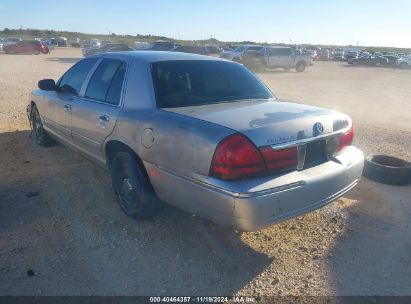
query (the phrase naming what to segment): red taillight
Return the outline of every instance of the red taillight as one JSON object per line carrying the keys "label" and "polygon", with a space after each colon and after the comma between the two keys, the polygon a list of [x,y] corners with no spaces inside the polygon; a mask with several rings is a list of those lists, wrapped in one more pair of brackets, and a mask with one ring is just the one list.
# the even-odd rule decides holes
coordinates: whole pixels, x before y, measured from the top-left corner
{"label": "red taillight", "polygon": [[214,154],[210,170],[210,175],[214,177],[226,180],[234,180],[242,178],[262,172],[266,169],[262,156],[258,150],[249,139],[240,134],[233,134],[222,140],[218,145]]}
{"label": "red taillight", "polygon": [[297,166],[297,147],[295,147],[279,150],[273,150],[270,146],[259,148],[262,154],[266,164],[268,170],[282,170],[296,168]]}
{"label": "red taillight", "polygon": [[244,136],[240,134],[234,134],[227,137],[220,142],[217,147],[211,165],[210,172],[210,176],[225,180],[236,180],[253,176],[266,172],[289,170],[297,168],[297,147],[295,147],[279,150],[274,150],[269,146],[263,147],[259,149],[248,139]]}
{"label": "red taillight", "polygon": [[348,146],[352,145],[352,143],[354,136],[354,125],[352,125],[350,130],[346,133],[339,137],[339,141],[337,149],[337,152]]}

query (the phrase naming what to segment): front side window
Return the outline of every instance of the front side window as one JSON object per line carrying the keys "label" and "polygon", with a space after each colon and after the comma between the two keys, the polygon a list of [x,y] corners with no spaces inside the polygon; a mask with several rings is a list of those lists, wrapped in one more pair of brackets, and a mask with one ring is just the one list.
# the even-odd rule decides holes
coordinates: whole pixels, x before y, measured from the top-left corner
{"label": "front side window", "polygon": [[120,103],[121,91],[126,69],[126,65],[123,61],[114,59],[104,59],[97,68],[90,80],[90,81],[86,90],[85,97],[91,99],[99,101],[106,102],[110,104],[117,105]]}
{"label": "front side window", "polygon": [[259,81],[256,76],[247,69],[240,65],[234,63],[222,61],[196,60],[187,60],[183,61],[169,61],[157,62],[152,64],[152,73],[158,108],[164,108],[192,106],[217,103],[232,102],[249,99],[271,99],[273,96],[266,86]]}
{"label": "front side window", "polygon": [[61,91],[73,94],[78,95],[82,86],[82,85],[88,74],[98,60],[97,58],[92,58],[88,59],[85,59],[79,62],[70,69],[63,75],[58,84]]}
{"label": "front side window", "polygon": [[245,48],[244,46],[239,46],[241,47],[237,47],[235,50],[235,52],[242,52],[246,49]]}

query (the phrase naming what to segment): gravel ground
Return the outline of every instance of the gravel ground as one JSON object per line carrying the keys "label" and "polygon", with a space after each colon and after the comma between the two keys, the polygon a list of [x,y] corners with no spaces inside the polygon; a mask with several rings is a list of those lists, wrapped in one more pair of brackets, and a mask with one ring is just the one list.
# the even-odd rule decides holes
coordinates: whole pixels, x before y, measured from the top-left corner
{"label": "gravel ground", "polygon": [[[124,216],[117,206],[112,193],[108,174],[63,146],[40,148],[31,139],[25,111],[28,95],[40,78],[57,78],[80,57],[80,49],[58,49],[50,55],[0,55],[0,295],[228,295],[411,295],[411,187],[385,186],[363,179],[357,187],[342,198],[325,208],[258,232],[240,233],[223,229],[166,205],[154,222],[136,222]],[[356,144],[367,153],[379,152],[410,159],[411,127],[411,72],[385,68],[354,68],[342,63],[319,62],[303,73],[275,71],[259,75],[281,99],[289,100],[341,110],[353,116],[356,128]]]}

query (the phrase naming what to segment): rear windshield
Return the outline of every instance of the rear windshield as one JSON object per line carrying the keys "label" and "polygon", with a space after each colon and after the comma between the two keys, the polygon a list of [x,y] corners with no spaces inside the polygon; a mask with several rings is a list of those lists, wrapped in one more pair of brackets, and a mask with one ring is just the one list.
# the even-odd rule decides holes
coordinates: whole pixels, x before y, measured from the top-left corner
{"label": "rear windshield", "polygon": [[235,63],[222,61],[195,60],[183,61],[171,61],[157,62],[152,64],[152,72],[157,104],[157,108],[163,108],[180,107],[202,105],[216,103],[232,102],[249,99],[269,99],[274,98],[270,91],[259,81],[255,75],[241,65]]}

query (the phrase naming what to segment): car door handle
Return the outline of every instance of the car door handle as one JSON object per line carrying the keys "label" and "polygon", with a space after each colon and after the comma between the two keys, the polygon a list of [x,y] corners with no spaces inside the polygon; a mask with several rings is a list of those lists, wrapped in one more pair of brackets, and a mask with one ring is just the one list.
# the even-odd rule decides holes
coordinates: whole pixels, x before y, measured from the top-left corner
{"label": "car door handle", "polygon": [[71,110],[71,105],[69,104],[64,104],[64,111],[67,111]]}
{"label": "car door handle", "polygon": [[100,117],[99,115],[99,120],[105,122],[109,122],[110,118],[109,116],[105,115],[101,115]]}

